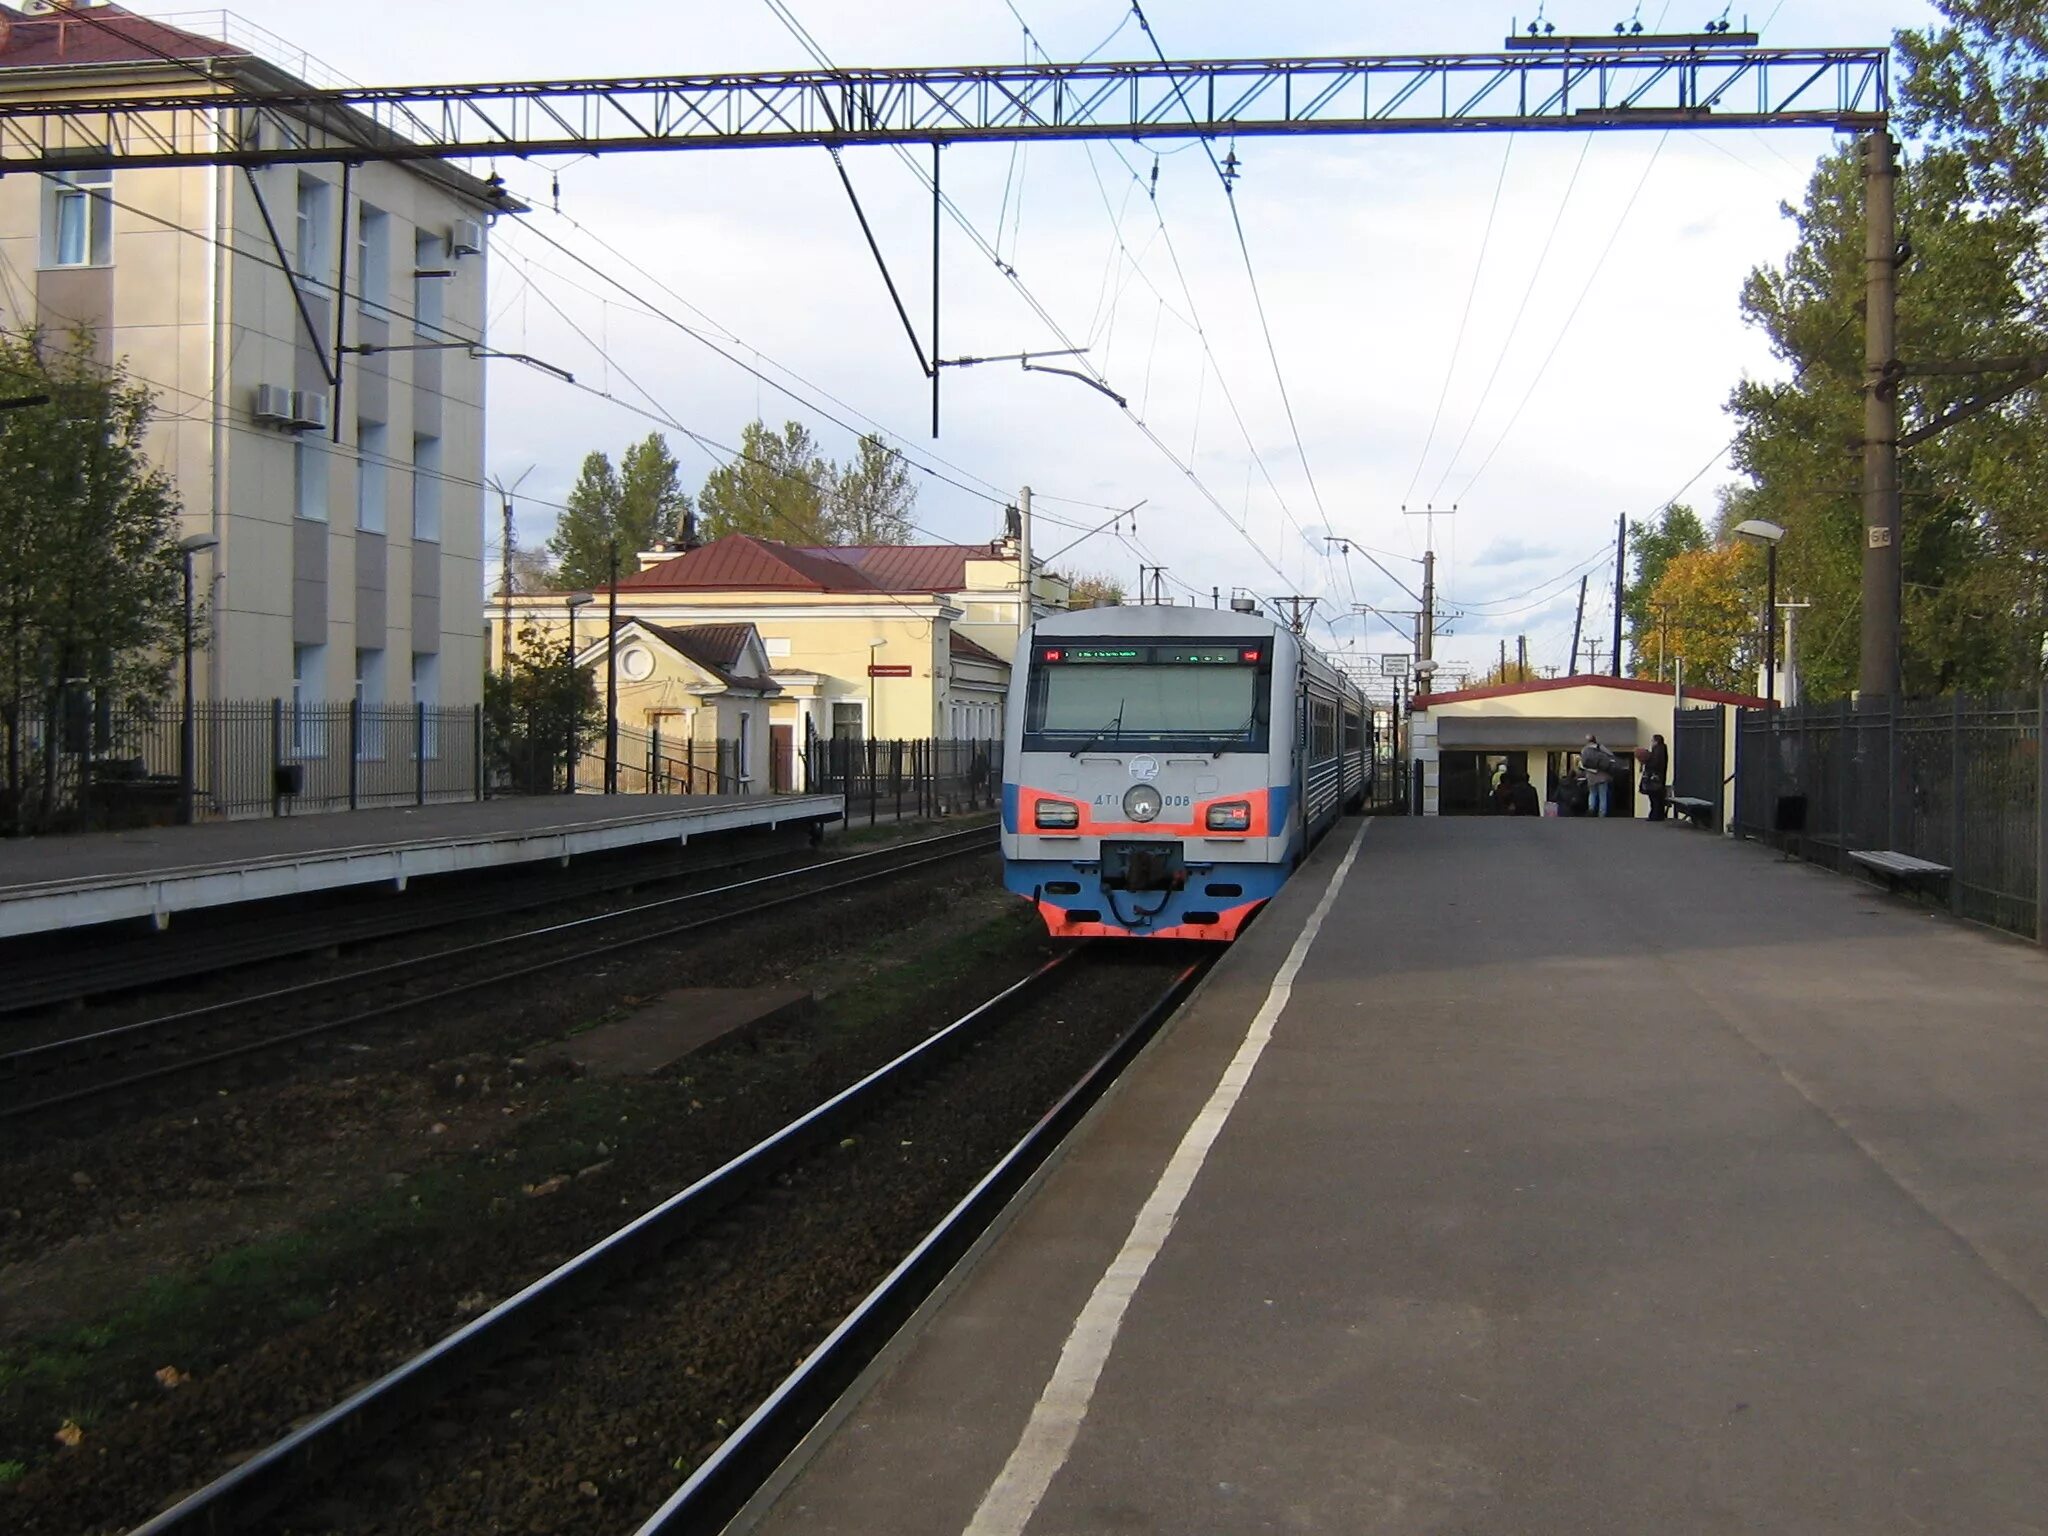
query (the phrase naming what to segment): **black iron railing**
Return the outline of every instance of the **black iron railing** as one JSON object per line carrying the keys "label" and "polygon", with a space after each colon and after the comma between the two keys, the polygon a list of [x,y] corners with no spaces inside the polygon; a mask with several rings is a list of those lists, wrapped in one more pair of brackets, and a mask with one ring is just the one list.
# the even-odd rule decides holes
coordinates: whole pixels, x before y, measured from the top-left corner
{"label": "black iron railing", "polygon": [[845,795],[848,823],[863,819],[872,824],[883,817],[930,816],[993,808],[1000,805],[1004,750],[999,740],[877,740],[812,738],[804,751],[800,789]]}
{"label": "black iron railing", "polygon": [[1791,853],[1834,868],[1850,868],[1857,851],[1891,851],[1947,866],[1949,906],[1961,916],[2032,937],[2038,931],[2043,859],[2040,819],[2044,767],[2041,743],[2042,698],[2029,695],[1996,697],[1820,704],[1775,712],[1745,711],[1738,724],[1735,831],[1772,841]]}

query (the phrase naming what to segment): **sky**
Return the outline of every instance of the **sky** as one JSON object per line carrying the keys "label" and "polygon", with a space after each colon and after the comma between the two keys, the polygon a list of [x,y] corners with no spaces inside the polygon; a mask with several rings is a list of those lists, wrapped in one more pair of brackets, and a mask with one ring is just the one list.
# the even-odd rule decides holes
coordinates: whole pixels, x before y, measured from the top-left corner
{"label": "sky", "polygon": [[[1590,575],[1585,629],[1606,643],[1616,519],[1650,517],[1679,495],[1709,513],[1729,479],[1727,398],[1738,381],[1782,371],[1738,307],[1747,273],[1783,258],[1796,233],[1786,216],[1834,134],[1788,130],[1241,140],[1236,193],[1250,275],[1217,177],[1199,144],[962,146],[944,152],[945,190],[1018,277],[1015,285],[950,222],[941,263],[943,355],[1011,354],[1062,346],[1018,290],[1027,289],[1108,378],[1152,436],[1085,384],[1003,363],[945,371],[941,438],[929,437],[929,391],[826,152],[806,148],[557,158],[495,167],[534,210],[494,229],[490,344],[572,370],[577,388],[511,362],[492,363],[487,470],[519,485],[518,541],[543,542],[583,458],[680,422],[715,446],[666,430],[692,490],[753,418],[803,421],[835,459],[876,426],[921,466],[915,524],[932,539],[978,543],[1001,531],[1002,503],[1033,487],[1036,549],[1062,570],[1136,579],[1140,563],[1165,565],[1170,591],[1315,595],[1317,643],[1371,654],[1406,651],[1425,542],[1434,541],[1445,624],[1438,658],[1478,672],[1525,636],[1533,668],[1566,666],[1581,573]],[[371,85],[808,67],[810,58],[764,0],[609,0],[599,8],[516,0],[252,0],[240,14],[344,77]],[[1150,55],[1120,0],[788,0],[788,8],[837,64],[931,65]],[[1492,50],[1532,3],[1149,0],[1145,13],[1169,58]],[[891,150],[849,151],[844,162],[922,334],[931,285],[929,195]],[[1771,45],[1872,45],[1933,16],[1922,0],[1760,0],[1746,17]],[[1636,12],[1633,0],[1545,0],[1559,32],[1604,32]],[[1701,0],[1642,0],[1646,28],[1692,29],[1720,14]],[[171,17],[190,7],[129,0],[134,10]],[[1135,503],[1135,523],[1082,536]]]}

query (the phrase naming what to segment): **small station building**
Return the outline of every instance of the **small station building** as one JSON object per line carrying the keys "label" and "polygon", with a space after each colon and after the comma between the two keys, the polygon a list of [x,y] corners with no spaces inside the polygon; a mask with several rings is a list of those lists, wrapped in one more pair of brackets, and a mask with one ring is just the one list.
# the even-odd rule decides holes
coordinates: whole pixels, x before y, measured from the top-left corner
{"label": "small station building", "polygon": [[[1577,768],[1579,751],[1589,733],[1620,756],[1650,747],[1654,735],[1662,734],[1672,753],[1670,781],[1675,793],[1692,793],[1713,803],[1712,825],[1725,825],[1736,738],[1734,711],[1767,707],[1764,698],[1715,690],[1678,689],[1672,682],[1585,674],[1416,696],[1410,723],[1411,754],[1424,815],[1492,814],[1491,792],[1497,770],[1525,773],[1545,805],[1557,803],[1560,785]],[[1649,807],[1632,776],[1629,784],[1615,786],[1612,815],[1645,816]],[[1713,764],[1685,760],[1687,746]]]}

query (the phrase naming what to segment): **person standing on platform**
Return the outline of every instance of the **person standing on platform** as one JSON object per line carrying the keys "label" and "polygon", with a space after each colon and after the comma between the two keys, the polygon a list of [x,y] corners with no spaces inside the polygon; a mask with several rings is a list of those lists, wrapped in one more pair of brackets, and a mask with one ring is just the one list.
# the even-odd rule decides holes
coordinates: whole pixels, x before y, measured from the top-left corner
{"label": "person standing on platform", "polygon": [[1580,762],[1585,774],[1588,790],[1587,815],[1605,818],[1609,813],[1612,776],[1616,761],[1611,753],[1598,742],[1597,736],[1589,733],[1580,753]]}
{"label": "person standing on platform", "polygon": [[1668,790],[1669,749],[1662,734],[1653,734],[1652,744],[1645,756],[1642,787],[1649,803],[1648,821],[1665,821]]}
{"label": "person standing on platform", "polygon": [[1535,789],[1525,773],[1510,771],[1505,774],[1494,795],[1495,808],[1499,813],[1511,816],[1540,816],[1541,808]]}

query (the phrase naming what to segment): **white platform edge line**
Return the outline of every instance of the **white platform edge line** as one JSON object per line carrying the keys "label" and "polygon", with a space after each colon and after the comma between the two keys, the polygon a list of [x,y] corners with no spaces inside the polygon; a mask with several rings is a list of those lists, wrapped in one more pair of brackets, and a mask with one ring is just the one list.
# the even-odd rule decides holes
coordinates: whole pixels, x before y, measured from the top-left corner
{"label": "white platform edge line", "polygon": [[1291,996],[1293,983],[1357,857],[1369,820],[1361,825],[1318,903],[1279,969],[1241,1044],[1205,1105],[1196,1115],[1138,1215],[1127,1238],[1076,1319],[1055,1368],[1016,1446],[965,1529],[965,1536],[1021,1536],[1075,1443],[1131,1299],[1169,1236],[1180,1209],[1213,1146],[1237,1104]]}

